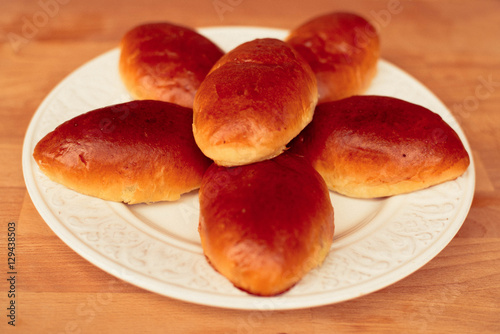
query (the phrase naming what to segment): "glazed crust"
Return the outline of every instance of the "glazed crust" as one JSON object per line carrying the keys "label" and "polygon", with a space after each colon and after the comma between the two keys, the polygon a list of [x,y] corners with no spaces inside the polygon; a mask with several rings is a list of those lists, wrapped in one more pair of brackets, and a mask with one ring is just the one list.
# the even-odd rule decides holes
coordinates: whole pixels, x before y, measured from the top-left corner
{"label": "glazed crust", "polygon": [[337,100],[362,93],[368,88],[376,74],[380,50],[380,43],[378,34],[374,26],[365,19],[355,14],[342,12],[336,12],[316,17],[292,30],[285,40],[298,51],[310,65],[317,78],[319,93],[319,103]]}
{"label": "glazed crust", "polygon": [[195,97],[193,130],[195,139],[201,151],[220,165],[229,166],[242,165],[272,158],[282,152],[288,142],[294,137],[311,121],[317,100],[317,89],[315,77],[307,63],[287,44],[276,39],[267,38],[254,40],[243,44],[229,52],[218,61],[201,85]]}
{"label": "glazed crust", "polygon": [[192,108],[196,91],[213,65],[224,53],[220,48],[207,38],[189,28],[164,22],[139,25],[128,32],[122,37],[119,67],[121,77],[126,87],[135,99],[151,99],[175,103],[185,107]]}
{"label": "glazed crust", "polygon": [[204,176],[200,190],[200,214],[199,231],[204,252],[208,260],[214,268],[232,282],[237,287],[254,295],[271,296],[285,292],[293,286],[309,271],[322,263],[330,249],[332,243],[334,230],[334,213],[327,187],[322,178],[305,159],[284,153],[273,159],[243,166],[230,168],[212,165]]}
{"label": "glazed crust", "polygon": [[203,174],[212,162],[204,156],[195,144],[191,129],[192,119],[192,110],[170,103],[158,101],[140,100],[116,105],[94,110],[76,117],[62,124],[38,142],[32,155],[42,171],[51,179],[81,193],[101,198],[107,200],[123,202],[131,204],[143,202],[147,203],[165,200],[176,200],[182,194],[198,188]]}
{"label": "glazed crust", "polygon": [[418,190],[457,178],[465,172],[470,162],[469,156],[457,134],[440,116],[421,106],[391,97],[375,96],[356,96],[342,100],[317,105],[314,121],[290,144],[290,151],[305,156],[323,177],[331,190],[351,197],[368,198],[389,196]]}

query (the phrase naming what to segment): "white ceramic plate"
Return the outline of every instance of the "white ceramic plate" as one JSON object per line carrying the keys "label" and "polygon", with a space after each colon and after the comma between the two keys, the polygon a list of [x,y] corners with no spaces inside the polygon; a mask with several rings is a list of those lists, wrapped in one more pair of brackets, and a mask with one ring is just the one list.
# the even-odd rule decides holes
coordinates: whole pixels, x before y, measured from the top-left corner
{"label": "white ceramic plate", "polygon": [[[385,199],[371,200],[351,199],[330,193],[335,210],[336,235],[332,249],[323,265],[309,273],[302,281],[284,295],[268,298],[251,296],[235,288],[208,265],[203,255],[197,232],[198,216],[198,202],[197,191],[184,195],[179,202],[129,206],[119,203],[113,203],[82,195],[50,181],[41,173],[32,157],[33,148],[41,138],[61,123],[86,111],[131,100],[120,80],[117,68],[119,51],[115,49],[96,58],[75,71],[64,80],[48,95],[34,115],[26,135],[23,150],[23,170],[27,188],[35,206],[51,229],[72,249],[98,267],[123,280],[159,294],[186,301],[220,307],[253,310],[278,310],[310,307],[340,302],[367,294],[387,286],[407,276],[428,262],[444,248],[454,236],[464,221],[470,207],[474,191],[475,172],[472,164],[464,175],[456,180],[425,190]],[[445,106],[425,87],[396,67],[384,61],[380,61],[378,74],[367,94],[392,96],[422,105],[441,115],[457,131],[470,153],[470,149],[462,131]],[[283,30],[249,27],[219,27],[199,30],[227,51],[245,41],[262,37],[284,38],[287,32]]]}

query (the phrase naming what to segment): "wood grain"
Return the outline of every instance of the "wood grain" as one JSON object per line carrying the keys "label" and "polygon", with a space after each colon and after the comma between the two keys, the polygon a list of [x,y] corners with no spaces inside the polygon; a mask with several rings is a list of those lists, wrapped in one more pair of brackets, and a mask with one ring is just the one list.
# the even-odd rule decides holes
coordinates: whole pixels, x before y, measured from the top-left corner
{"label": "wood grain", "polygon": [[[171,1],[150,0],[123,3],[92,0],[3,1],[0,5],[0,146],[0,226],[1,279],[0,293],[0,333],[155,333],[159,332],[196,333],[422,333],[500,333],[500,112],[500,52],[498,15],[500,2],[493,0],[470,1],[460,0],[383,1],[311,0],[292,4],[286,1],[243,0]],[[136,24],[162,20],[193,26],[245,25],[290,28],[312,16],[335,10],[355,11],[374,21],[382,35],[382,56],[417,78],[434,92],[449,108],[463,129],[471,145],[477,170],[477,183],[474,201],[467,218],[457,235],[440,254],[417,272],[386,288],[366,296],[334,305],[291,311],[250,312],[206,307],[159,296],[115,278],[83,259],[61,241],[44,222],[34,207],[24,185],[21,166],[22,145],[27,126],[37,107],[54,86],[81,64],[116,46],[123,33]],[[12,221],[17,224],[16,247],[17,274],[16,289],[16,328],[8,325],[7,225]]]}

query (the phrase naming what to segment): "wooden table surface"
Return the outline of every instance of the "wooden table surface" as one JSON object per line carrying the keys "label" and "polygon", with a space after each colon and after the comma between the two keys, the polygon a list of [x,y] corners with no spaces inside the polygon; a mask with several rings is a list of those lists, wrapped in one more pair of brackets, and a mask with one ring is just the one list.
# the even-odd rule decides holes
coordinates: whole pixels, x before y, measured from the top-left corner
{"label": "wooden table surface", "polygon": [[[500,30],[500,4],[499,0],[451,1],[384,0],[380,1],[316,0],[300,1],[270,0],[149,0],[124,2],[99,0],[0,1],[0,226],[0,332],[37,333],[199,333],[481,333],[500,333]],[[477,173],[475,196],[468,216],[458,234],[442,252],[419,270],[391,286],[363,297],[333,305],[289,311],[259,312],[215,308],[183,302],[149,292],[113,277],[82,258],[59,239],[38,214],[26,190],[21,167],[22,142],[29,122],[40,103],[56,84],[80,65],[115,46],[126,31],[139,23],[164,20],[194,27],[244,25],[274,27],[288,29],[315,15],[340,10],[356,12],[371,20],[378,27],[382,40],[382,57],[400,67],[430,88],[448,107],[461,125],[471,145]],[[8,239],[9,225],[16,228],[15,298],[9,296]],[[15,301],[15,327],[8,325],[11,301]]]}

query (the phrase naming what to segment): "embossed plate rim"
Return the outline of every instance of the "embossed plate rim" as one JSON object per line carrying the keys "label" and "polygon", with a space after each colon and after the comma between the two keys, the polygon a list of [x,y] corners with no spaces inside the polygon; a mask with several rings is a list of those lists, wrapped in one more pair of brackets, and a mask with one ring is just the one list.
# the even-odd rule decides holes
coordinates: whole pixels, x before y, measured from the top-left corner
{"label": "embossed plate rim", "polygon": [[[322,267],[314,270],[295,287],[281,296],[266,298],[251,296],[236,289],[210,268],[201,254],[173,251],[175,256],[184,256],[188,260],[180,263],[188,267],[170,268],[180,272],[175,282],[168,272],[146,272],[139,270],[141,259],[130,255],[132,251],[168,257],[169,248],[151,236],[126,223],[114,210],[123,204],[110,203],[78,194],[50,182],[38,169],[31,156],[34,146],[46,129],[91,107],[96,108],[104,105],[89,105],[90,101],[76,99],[75,104],[80,107],[60,115],[56,113],[56,105],[68,86],[81,84],[81,76],[106,61],[116,60],[117,50],[112,50],[83,65],[58,84],[40,105],[28,128],[23,146],[22,167],[28,191],[37,210],[48,225],[70,248],[101,269],[134,285],[169,297],[200,304],[219,307],[262,311],[293,309],[331,304],[351,299],[376,291],[396,282],[417,270],[440,252],[452,239],[465,220],[472,201],[475,183],[475,172],[473,162],[465,174],[457,180],[425,190],[402,196],[397,200],[405,205],[390,217],[391,221],[377,230],[373,235],[335,249],[336,245]],[[449,123],[458,133],[470,154],[471,150],[463,132],[449,111],[432,92],[413,78],[390,63],[381,60],[380,67],[390,72],[415,91],[411,98],[427,103]],[[251,38],[268,37],[282,38],[287,35],[285,30],[261,27],[211,27],[198,30],[228,48]],[[117,69],[101,68],[96,80],[104,79],[95,85],[117,85]],[[105,223],[99,224],[99,231],[82,231],[82,226],[87,228],[103,217],[90,217],[88,212],[95,208],[102,209]],[[122,87],[107,87],[114,94],[122,96],[112,96],[112,100],[104,100],[106,105],[127,100]],[[98,236],[107,237],[104,244],[91,243]],[[83,205],[83,213],[67,211],[68,207],[74,208]],[[433,205],[437,198],[444,195],[447,203]],[[97,92],[91,92],[93,98],[102,102],[104,98]],[[56,119],[48,121],[46,116],[52,112]],[[193,279],[194,284],[183,282],[184,278]],[[213,283],[202,282],[206,277]],[[172,281],[164,280],[166,274]],[[127,262],[122,260],[128,256]]]}

